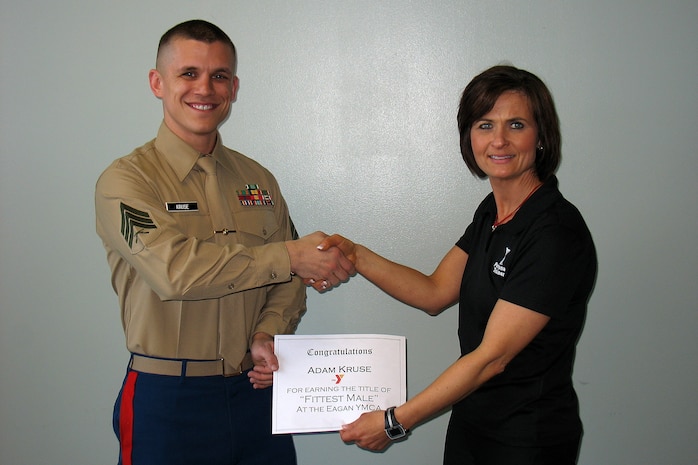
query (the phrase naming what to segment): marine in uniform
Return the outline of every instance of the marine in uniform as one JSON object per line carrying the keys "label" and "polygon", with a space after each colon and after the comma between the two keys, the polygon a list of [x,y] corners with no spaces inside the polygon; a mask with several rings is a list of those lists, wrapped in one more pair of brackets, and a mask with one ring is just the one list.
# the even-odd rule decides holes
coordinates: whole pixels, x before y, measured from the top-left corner
{"label": "marine in uniform", "polygon": [[270,435],[271,389],[255,389],[254,363],[264,364],[273,349],[273,335],[293,333],[306,309],[305,285],[293,273],[285,242],[297,236],[286,205],[274,176],[259,163],[224,146],[217,126],[226,119],[238,85],[235,69],[235,49],[227,35],[211,23],[195,20],[177,26],[164,35],[158,52],[157,68],[149,74],[152,92],[163,101],[164,120],[155,139],[110,164],[96,184],[96,223],[112,274],[112,285],[118,298],[130,361],[114,410],[114,428],[120,443],[120,464],[214,464],[257,463],[296,464],[292,437]]}

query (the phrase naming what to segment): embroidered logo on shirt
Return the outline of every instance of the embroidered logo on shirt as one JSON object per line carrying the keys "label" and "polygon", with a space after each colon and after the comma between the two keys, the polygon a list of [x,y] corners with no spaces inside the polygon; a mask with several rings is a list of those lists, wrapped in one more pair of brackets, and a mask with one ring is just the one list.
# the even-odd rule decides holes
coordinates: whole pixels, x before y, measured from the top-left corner
{"label": "embroidered logo on shirt", "polygon": [[506,267],[504,266],[504,262],[511,251],[510,247],[505,247],[505,250],[504,255],[501,260],[498,261],[494,263],[492,272],[497,275],[503,277],[505,277],[506,271]]}
{"label": "embroidered logo on shirt", "polygon": [[168,212],[181,212],[194,211],[198,211],[198,202],[195,201],[191,202],[166,202],[166,208]]}
{"label": "embroidered logo on shirt", "polygon": [[131,248],[136,235],[147,229],[155,229],[156,225],[147,212],[144,212],[131,207],[123,203],[120,203],[121,217],[121,234]]}
{"label": "embroidered logo on shirt", "polygon": [[238,190],[237,193],[240,204],[244,206],[273,206],[274,204],[271,195],[268,190],[260,189],[257,184],[247,184],[244,190]]}

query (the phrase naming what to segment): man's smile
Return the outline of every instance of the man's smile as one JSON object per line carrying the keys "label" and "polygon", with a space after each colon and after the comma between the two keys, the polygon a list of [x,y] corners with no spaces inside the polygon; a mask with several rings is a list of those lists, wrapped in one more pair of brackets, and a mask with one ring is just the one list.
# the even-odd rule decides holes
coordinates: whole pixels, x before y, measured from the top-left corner
{"label": "man's smile", "polygon": [[200,104],[192,103],[187,105],[197,110],[201,110],[203,111],[210,110],[214,109],[217,106],[213,104]]}

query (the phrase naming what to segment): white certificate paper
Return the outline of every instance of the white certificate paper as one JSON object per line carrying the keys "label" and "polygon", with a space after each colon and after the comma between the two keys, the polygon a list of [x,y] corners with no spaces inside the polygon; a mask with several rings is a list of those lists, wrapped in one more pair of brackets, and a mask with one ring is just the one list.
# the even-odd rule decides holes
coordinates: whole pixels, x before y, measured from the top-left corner
{"label": "white certificate paper", "polygon": [[341,335],[278,335],[274,337],[275,353],[279,361],[279,370],[274,373],[272,416],[272,433],[277,434],[337,431],[345,424],[352,422],[363,413],[399,405],[406,401],[406,341],[404,336],[365,334],[345,334]]}

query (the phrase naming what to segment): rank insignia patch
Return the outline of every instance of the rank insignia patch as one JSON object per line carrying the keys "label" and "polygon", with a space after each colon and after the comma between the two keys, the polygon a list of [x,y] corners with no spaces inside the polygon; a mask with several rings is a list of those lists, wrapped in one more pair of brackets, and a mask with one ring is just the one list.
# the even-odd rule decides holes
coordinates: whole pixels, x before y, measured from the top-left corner
{"label": "rank insignia patch", "polygon": [[121,233],[124,238],[130,247],[132,247],[134,237],[144,229],[155,229],[156,225],[150,217],[148,213],[133,208],[123,203],[120,204],[121,216]]}
{"label": "rank insignia patch", "polygon": [[238,190],[237,193],[240,204],[244,206],[273,206],[274,204],[272,197],[268,190],[260,189],[257,184],[249,184],[245,186],[245,190]]}

